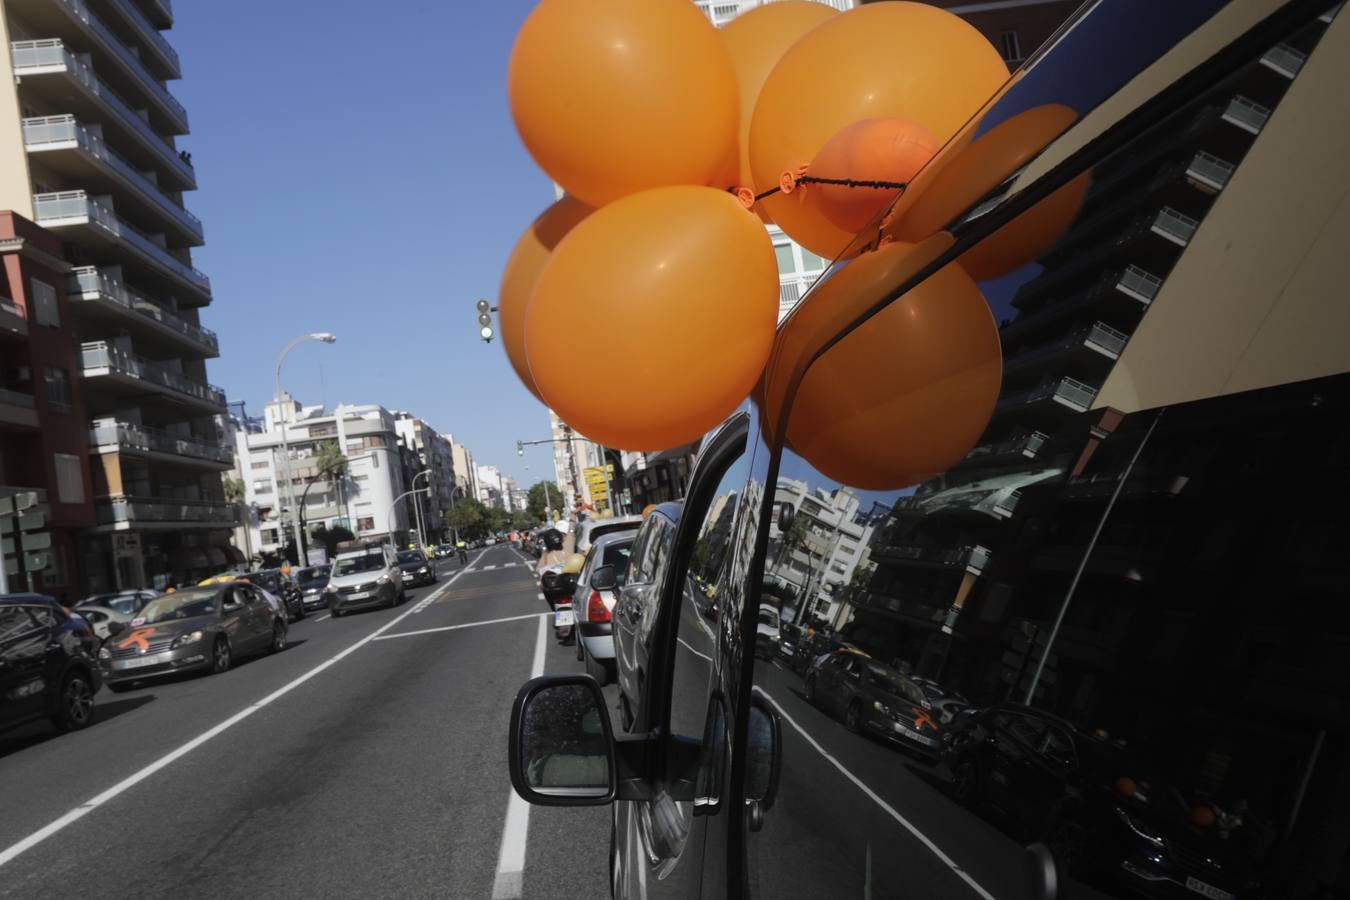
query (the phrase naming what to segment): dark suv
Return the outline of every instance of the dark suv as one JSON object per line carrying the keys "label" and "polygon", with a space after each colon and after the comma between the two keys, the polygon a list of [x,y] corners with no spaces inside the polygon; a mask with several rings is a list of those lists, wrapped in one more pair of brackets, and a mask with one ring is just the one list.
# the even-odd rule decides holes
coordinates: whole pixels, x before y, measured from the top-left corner
{"label": "dark suv", "polygon": [[[530,680],[516,696],[507,748],[513,789],[529,803],[611,806],[609,870],[615,897],[1207,898],[1211,900],[1344,898],[1350,881],[1350,622],[1344,500],[1350,496],[1350,362],[1345,295],[1350,227],[1350,17],[1333,1],[1086,2],[912,181],[893,207],[863,230],[779,326],[769,363],[750,399],[697,447],[679,515],[646,523],[631,561],[653,554],[647,590],[630,599],[616,666],[624,709],[582,672]],[[755,655],[758,613],[767,601],[790,621],[817,624],[914,682],[994,715],[947,763],[913,764],[809,702],[801,677]]]}
{"label": "dark suv", "polygon": [[69,614],[53,597],[29,593],[0,595],[0,729],[46,717],[61,731],[78,730],[90,724],[93,713],[93,697],[101,684],[95,657],[98,642],[87,622],[78,616]]}

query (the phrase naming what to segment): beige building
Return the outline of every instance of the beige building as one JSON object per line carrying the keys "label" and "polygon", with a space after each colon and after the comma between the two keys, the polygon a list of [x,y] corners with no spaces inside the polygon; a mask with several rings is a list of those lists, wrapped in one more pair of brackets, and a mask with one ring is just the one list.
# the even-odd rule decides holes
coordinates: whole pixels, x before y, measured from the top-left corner
{"label": "beige building", "polygon": [[162,33],[174,23],[168,0],[6,0],[0,4],[0,30],[7,47],[0,90],[0,208],[13,209],[54,233],[64,242],[72,268],[67,285],[79,352],[76,373],[89,422],[96,524],[79,542],[85,590],[166,584],[235,563],[228,539],[236,509],[223,501],[220,472],[231,468],[233,452],[221,436],[217,419],[225,410],[225,396],[208,382],[205,361],[218,355],[217,337],[200,323],[200,310],[213,300],[209,278],[192,266],[191,249],[203,243],[203,223],[184,207],[184,193],[197,187],[190,156],[175,145],[188,130],[188,113],[165,85],[181,76],[178,55]]}

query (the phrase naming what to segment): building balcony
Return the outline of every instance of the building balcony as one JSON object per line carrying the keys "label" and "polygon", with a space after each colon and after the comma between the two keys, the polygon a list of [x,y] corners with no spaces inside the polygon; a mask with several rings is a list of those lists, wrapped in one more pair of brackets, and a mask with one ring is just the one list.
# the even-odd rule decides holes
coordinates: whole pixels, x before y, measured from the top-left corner
{"label": "building balcony", "polygon": [[1263,129],[1271,114],[1271,110],[1240,95],[1236,95],[1230,100],[1222,115],[1223,120],[1253,135],[1257,135]]}
{"label": "building balcony", "polygon": [[154,67],[154,71],[160,78],[169,79],[181,78],[181,68],[178,54],[158,28],[145,14],[134,0],[108,0],[108,4],[118,17],[118,22],[122,27],[122,33],[128,35],[129,42],[149,52],[141,54],[143,60]]}
{"label": "building balcony", "polygon": [[136,3],[143,9],[158,28],[170,28],[174,23],[174,17],[171,0],[129,0],[129,2]]}
{"label": "building balcony", "polygon": [[1207,193],[1217,193],[1225,187],[1236,169],[1234,165],[1211,154],[1199,150],[1187,164],[1185,172],[1188,182]]}
{"label": "building balcony", "polygon": [[1098,389],[1066,376],[1058,378],[1051,377],[1045,379],[1035,387],[1028,390],[1013,392],[1000,397],[996,407],[995,415],[1045,404],[1053,409],[1064,408],[1077,413],[1086,412],[1095,399]]}
{"label": "building balcony", "polygon": [[873,547],[872,556],[880,565],[913,565],[966,571],[978,576],[989,564],[992,551],[981,545],[969,545],[960,547],[903,545],[893,546],[882,545]]}
{"label": "building balcony", "polygon": [[87,387],[120,395],[142,397],[149,391],[212,413],[224,413],[226,400],[224,392],[214,386],[182,374],[162,365],[121,350],[104,341],[83,343],[80,348],[82,373]]}
{"label": "building balcony", "polygon": [[1114,276],[1111,281],[1115,290],[1138,301],[1146,307],[1156,296],[1162,284],[1162,279],[1135,265],[1131,264],[1124,269],[1118,276]]}
{"label": "building balcony", "polygon": [[995,463],[1018,458],[1035,459],[1049,439],[1047,435],[1038,431],[1032,431],[1018,437],[994,443],[989,443],[976,446],[965,457],[966,462]]}
{"label": "building balcony", "polygon": [[1186,247],[1193,236],[1199,225],[1198,220],[1184,215],[1170,207],[1164,207],[1154,216],[1150,225],[1150,230],[1155,234],[1180,247]]}
{"label": "building balcony", "polygon": [[1015,490],[1007,494],[998,498],[993,504],[992,511],[995,517],[1002,519],[1010,518],[1013,514],[1022,496],[1020,490]]}
{"label": "building balcony", "polygon": [[0,338],[11,336],[24,337],[28,335],[28,325],[22,310],[8,299],[0,298]]}
{"label": "building balcony", "polygon": [[130,162],[107,146],[100,136],[83,125],[72,114],[23,119],[24,146],[30,155],[40,155],[48,167],[77,181],[104,190],[118,190],[120,200],[131,201],[121,206],[135,205],[140,213],[167,224],[185,244],[196,246],[204,242],[204,230],[200,220],[162,190],[155,181],[141,172]]}
{"label": "building balcony", "polygon": [[1287,78],[1292,79],[1298,75],[1307,58],[1306,54],[1286,44],[1278,44],[1271,48],[1262,56],[1260,61],[1263,66]]}
{"label": "building balcony", "polygon": [[95,51],[99,70],[105,79],[126,96],[145,100],[157,126],[171,134],[186,134],[189,128],[186,109],[151,72],[145,61],[128,47],[110,27],[90,9],[85,0],[11,0],[11,5],[21,9],[27,26],[34,31],[59,36],[77,32],[84,43]]}
{"label": "building balcony", "polygon": [[219,356],[218,337],[209,329],[191,323],[95,267],[86,266],[73,269],[69,278],[68,291],[71,302],[81,305],[81,311],[91,315],[100,314],[118,327],[126,329],[138,341],[158,342],[167,349],[176,348],[186,349],[205,358]]}
{"label": "building balcony", "polygon": [[196,437],[185,437],[170,431],[134,424],[107,420],[96,423],[90,430],[90,445],[93,452],[102,454],[116,453],[163,462],[207,467],[217,470],[229,469],[233,464],[233,451],[230,446]]}
{"label": "building balcony", "polygon": [[98,121],[117,130],[127,141],[127,152],[138,165],[159,167],[176,180],[175,189],[192,189],[196,187],[195,173],[190,163],[178,153],[168,138],[151,125],[147,116],[138,111],[109,85],[96,76],[90,66],[68,50],[60,39],[11,41],[11,51],[14,73],[21,81],[21,92],[42,96],[53,107],[67,110],[86,122]]}
{"label": "building balcony", "polygon": [[6,388],[0,388],[0,425],[18,426],[25,428],[37,428],[39,423],[34,396],[30,393]]}
{"label": "building balcony", "polygon": [[1065,338],[1016,352],[1005,360],[1004,374],[1022,375],[1050,368],[1062,369],[1067,361],[1089,364],[1115,361],[1123,350],[1129,336],[1099,321],[1076,331]]}
{"label": "building balcony", "polygon": [[94,531],[216,529],[233,528],[238,522],[238,505],[224,501],[184,500],[153,498],[121,497],[95,499],[96,525]]}
{"label": "building balcony", "polygon": [[140,262],[179,286],[184,287],[209,304],[211,293],[210,279],[202,272],[172,256],[168,250],[83,190],[33,195],[36,223],[52,230],[64,239],[80,239],[94,245],[112,246],[129,254]]}
{"label": "building balcony", "polygon": [[1174,470],[1151,470],[1145,465],[1135,467],[1123,485],[1120,485],[1122,472],[1118,470],[1073,478],[1065,486],[1061,495],[1064,501],[1080,501],[1105,500],[1115,493],[1119,484],[1121,498],[1157,497],[1162,498],[1172,498],[1182,493],[1189,481],[1189,477]]}

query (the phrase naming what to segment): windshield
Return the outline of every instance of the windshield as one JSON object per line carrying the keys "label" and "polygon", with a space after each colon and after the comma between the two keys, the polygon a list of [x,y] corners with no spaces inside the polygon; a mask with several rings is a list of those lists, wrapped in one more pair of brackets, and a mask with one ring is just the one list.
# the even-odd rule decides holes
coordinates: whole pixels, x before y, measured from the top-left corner
{"label": "windshield", "polygon": [[377,571],[385,568],[385,560],[382,554],[368,554],[363,556],[343,558],[338,559],[334,564],[332,573],[334,577],[338,577],[360,573]]}
{"label": "windshield", "polygon": [[412,563],[425,564],[426,560],[424,556],[417,551],[403,551],[398,554],[398,561],[401,563]]}
{"label": "windshield", "polygon": [[328,571],[326,567],[312,567],[299,570],[296,576],[296,581],[303,582],[321,579],[327,577]]}
{"label": "windshield", "polygon": [[761,609],[758,615],[760,623],[772,626],[777,627],[779,623],[779,617],[778,613],[770,609]]}
{"label": "windshield", "polygon": [[918,702],[923,699],[923,695],[918,686],[897,672],[873,663],[864,666],[864,672],[868,683],[885,691],[903,698],[912,702]]}
{"label": "windshield", "polygon": [[148,603],[140,615],[146,624],[212,614],[216,608],[219,591],[214,588],[197,588],[184,590],[160,597]]}

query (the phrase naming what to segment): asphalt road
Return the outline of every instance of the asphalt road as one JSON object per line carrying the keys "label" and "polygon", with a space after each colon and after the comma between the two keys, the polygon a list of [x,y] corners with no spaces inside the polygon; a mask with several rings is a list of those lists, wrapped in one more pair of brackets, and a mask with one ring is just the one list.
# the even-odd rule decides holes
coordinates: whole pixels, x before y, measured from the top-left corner
{"label": "asphalt road", "polygon": [[574,649],[556,643],[530,564],[507,545],[471,555],[469,567],[441,560],[439,584],[411,590],[404,606],[332,619],[316,613],[290,627],[291,646],[281,654],[244,660],[224,675],[155,682],[120,695],[103,690],[96,697],[97,721],[83,732],[56,736],[45,723],[0,734],[0,897],[332,897],[336,896],[590,898],[608,895],[609,809],[532,809],[513,799],[505,762],[510,701],[536,668],[553,673],[581,671]]}

